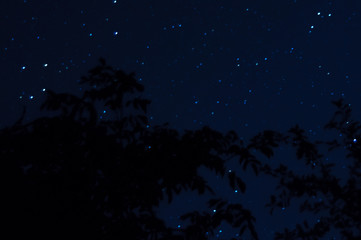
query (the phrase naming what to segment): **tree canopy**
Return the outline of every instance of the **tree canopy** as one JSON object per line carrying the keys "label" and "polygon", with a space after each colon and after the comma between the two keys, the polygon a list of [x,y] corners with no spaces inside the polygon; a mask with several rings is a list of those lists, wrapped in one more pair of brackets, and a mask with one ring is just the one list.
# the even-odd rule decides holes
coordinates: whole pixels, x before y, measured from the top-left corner
{"label": "tree canopy", "polygon": [[[108,65],[103,58],[80,82],[87,88],[80,97],[66,93],[56,93],[50,90],[46,91],[47,98],[41,108],[56,113],[51,117],[42,117],[28,123],[24,122],[25,111],[19,120],[10,127],[0,130],[0,157],[3,163],[2,174],[6,181],[4,209],[8,231],[15,237],[35,237],[42,239],[62,239],[67,238],[100,239],[157,239],[161,240],[208,239],[214,234],[214,229],[225,221],[239,231],[239,237],[246,235],[253,239],[259,239],[252,212],[239,203],[232,204],[216,195],[205,179],[196,170],[202,166],[227,179],[231,189],[238,187],[244,194],[247,186],[246,180],[234,172],[226,171],[225,165],[229,159],[236,158],[243,170],[251,169],[256,176],[269,175],[278,180],[278,189],[267,204],[272,215],[273,209],[290,205],[292,199],[305,199],[299,207],[299,212],[325,213],[315,225],[302,221],[293,228],[275,234],[274,239],[319,239],[335,228],[344,239],[361,239],[361,176],[360,123],[351,118],[351,107],[341,99],[332,103],[338,108],[332,119],[325,126],[325,130],[333,130],[342,134],[342,139],[312,142],[297,124],[284,134],[267,129],[247,141],[242,141],[234,130],[223,134],[208,127],[193,131],[187,130],[182,134],[166,124],[151,127],[146,116],[148,106],[151,102],[140,95],[145,89],[135,78],[134,73],[127,74]],[[196,211],[186,213],[180,218],[192,222],[184,229],[169,228],[155,213],[154,209],[163,198],[170,202],[183,191],[189,189],[200,194],[210,193],[213,197],[209,199],[208,206],[218,209],[214,214]],[[254,151],[272,159],[275,150],[282,145],[290,145],[296,149],[296,158],[310,168],[309,174],[298,174],[281,164],[275,168],[257,158]],[[328,152],[340,147],[346,150],[349,163],[349,177],[345,184],[340,184],[340,179],[331,174],[332,164],[325,161],[319,150],[320,145],[329,147]],[[324,195],[323,201],[315,201],[311,196]],[[102,111],[109,111],[107,118],[102,115]]]}

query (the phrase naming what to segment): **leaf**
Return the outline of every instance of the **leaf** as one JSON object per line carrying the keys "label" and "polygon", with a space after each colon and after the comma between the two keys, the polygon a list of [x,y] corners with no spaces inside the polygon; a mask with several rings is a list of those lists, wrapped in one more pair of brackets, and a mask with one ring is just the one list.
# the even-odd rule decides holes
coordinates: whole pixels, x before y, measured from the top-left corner
{"label": "leaf", "polygon": [[208,200],[208,204],[209,208],[212,208],[221,201],[222,201],[222,198],[218,198],[216,199],[212,199]]}
{"label": "leaf", "polygon": [[245,193],[246,187],[246,185],[244,181],[238,177],[236,177],[237,184],[240,189],[242,193]]}
{"label": "leaf", "polygon": [[239,233],[240,236],[242,236],[245,231],[247,226],[245,225],[243,225],[240,230]]}
{"label": "leaf", "polygon": [[230,187],[233,189],[235,189],[235,177],[236,177],[234,172],[230,172],[228,175]]}
{"label": "leaf", "polygon": [[251,166],[253,169],[256,175],[257,176],[259,172],[257,165],[254,163],[252,163]]}

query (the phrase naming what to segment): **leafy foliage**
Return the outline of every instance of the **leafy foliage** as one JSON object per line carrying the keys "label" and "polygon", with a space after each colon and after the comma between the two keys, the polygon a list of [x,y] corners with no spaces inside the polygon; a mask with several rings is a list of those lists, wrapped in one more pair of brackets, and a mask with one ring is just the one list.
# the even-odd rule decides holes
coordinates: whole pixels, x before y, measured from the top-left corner
{"label": "leafy foliage", "polygon": [[[236,158],[244,171],[250,166],[255,175],[265,174],[278,179],[277,191],[270,198],[268,205],[271,214],[274,209],[288,207],[294,198],[306,199],[300,206],[300,212],[307,211],[317,214],[325,213],[313,227],[306,221],[275,235],[274,239],[319,239],[332,229],[338,229],[345,239],[360,239],[361,217],[361,177],[360,124],[351,119],[351,108],[341,100],[333,102],[338,109],[324,129],[334,129],[343,135],[343,143],[336,140],[311,142],[298,125],[283,133],[267,130],[250,139],[249,145],[242,141],[233,130],[224,134],[207,127],[182,134],[166,125],[150,126],[146,114],[150,101],[141,97],[144,87],[135,80],[134,73],[127,74],[106,64],[105,59],[100,59],[100,65],[90,70],[88,75],[79,82],[87,86],[82,97],[78,97],[70,94],[47,91],[47,99],[41,107],[45,110],[58,112],[55,117],[43,117],[28,123],[23,123],[25,112],[13,126],[0,130],[0,157],[3,163],[2,174],[8,183],[4,195],[6,202],[4,212],[8,225],[7,229],[13,237],[49,239],[79,238],[86,239],[149,239],[169,240],[198,239],[207,239],[214,234],[214,229],[224,222],[239,230],[239,236],[249,235],[251,239],[258,239],[254,215],[239,203],[232,204],[221,198],[213,198],[208,201],[208,207],[218,209],[214,214],[196,211],[184,214],[181,220],[190,220],[191,225],[183,229],[169,228],[153,211],[165,197],[172,203],[175,196],[185,190],[196,191],[200,194],[210,193],[216,195],[205,179],[196,172],[202,166],[227,179],[231,189],[239,188],[242,193],[246,192],[246,181],[234,171],[226,173],[225,168],[228,159]],[[255,151],[269,158],[274,157],[274,150],[282,145],[292,145],[296,150],[296,157],[312,170],[312,174],[298,175],[281,164],[276,169],[256,158]],[[352,160],[349,166],[349,178],[345,185],[340,185],[340,179],[330,174],[333,165],[324,161],[318,150],[320,144],[328,146],[330,151],[343,146],[348,152],[347,157]],[[110,109],[109,118],[102,118],[102,109]],[[325,196],[322,201],[314,201],[314,196]]]}

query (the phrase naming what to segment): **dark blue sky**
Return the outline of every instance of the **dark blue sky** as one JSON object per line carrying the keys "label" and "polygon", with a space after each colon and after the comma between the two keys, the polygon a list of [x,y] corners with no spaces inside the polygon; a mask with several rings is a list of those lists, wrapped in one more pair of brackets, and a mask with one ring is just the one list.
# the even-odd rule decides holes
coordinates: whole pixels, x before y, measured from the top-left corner
{"label": "dark blue sky", "polygon": [[[340,1],[320,0],[280,0],[276,1],[260,0],[233,1],[199,0],[190,1],[184,0],[71,0],[13,0],[0,3],[0,78],[1,84],[0,91],[1,127],[7,126],[19,117],[23,103],[29,107],[28,121],[40,115],[37,110],[43,99],[43,89],[51,89],[60,92],[82,93],[77,80],[96,64],[99,57],[104,57],[108,63],[129,73],[134,71],[137,77],[145,87],[145,97],[153,101],[148,112],[152,124],[169,122],[174,129],[197,129],[207,125],[222,132],[233,130],[246,139],[264,129],[285,130],[297,123],[308,132],[311,137],[322,137],[322,127],[331,116],[335,109],[330,102],[342,97],[353,106],[355,116],[360,116],[361,72],[361,0]],[[245,199],[242,195],[226,191],[219,180],[213,179],[220,192],[234,201],[241,198],[255,209],[263,209],[258,203],[268,199],[267,194],[270,190],[264,179],[254,181],[254,197]],[[197,194],[188,194],[183,200],[161,211],[171,224],[180,224],[176,218],[178,210],[204,206]],[[296,223],[286,220],[285,212],[279,212],[276,220],[270,220],[260,211],[257,220],[262,239],[268,239],[277,227]],[[228,236],[230,232],[225,230],[220,233],[220,237]],[[296,212],[288,214],[294,217]]]}

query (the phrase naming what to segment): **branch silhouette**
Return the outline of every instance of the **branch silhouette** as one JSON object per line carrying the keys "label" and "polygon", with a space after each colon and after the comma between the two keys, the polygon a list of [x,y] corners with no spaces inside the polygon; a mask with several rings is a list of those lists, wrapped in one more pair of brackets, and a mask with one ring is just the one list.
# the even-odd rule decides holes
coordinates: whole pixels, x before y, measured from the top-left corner
{"label": "branch silhouette", "polygon": [[[65,93],[46,92],[47,98],[42,106],[43,110],[56,112],[55,116],[40,118],[28,123],[23,123],[25,112],[13,126],[0,130],[0,156],[4,165],[2,173],[8,184],[5,190],[7,229],[14,237],[35,237],[39,239],[56,239],[73,238],[96,239],[147,239],[208,239],[222,222],[226,222],[239,231],[239,236],[247,236],[251,239],[259,239],[255,225],[256,220],[251,211],[240,204],[231,204],[226,200],[219,198],[204,178],[197,173],[197,169],[202,166],[227,179],[231,189],[239,188],[243,194],[246,190],[247,182],[234,172],[226,172],[225,165],[228,160],[235,157],[245,172],[249,165],[255,175],[265,174],[278,179],[279,194],[271,195],[268,205],[271,215],[273,209],[290,205],[293,198],[311,197],[300,206],[300,210],[316,213],[323,211],[327,212],[314,227],[305,222],[275,235],[273,239],[319,239],[333,228],[338,229],[345,239],[360,239],[360,201],[361,197],[360,164],[360,124],[350,119],[351,108],[340,100],[333,103],[339,108],[324,129],[333,129],[343,134],[343,143],[336,140],[313,143],[308,140],[304,131],[297,125],[285,133],[268,130],[262,132],[250,139],[248,144],[240,140],[235,131],[221,133],[208,127],[193,131],[187,130],[182,134],[168,125],[150,126],[146,113],[151,101],[140,97],[145,88],[135,79],[134,73],[127,74],[108,65],[104,59],[100,59],[100,64],[91,70],[80,82],[86,89],[81,97]],[[209,199],[207,206],[218,209],[215,214],[195,211],[182,215],[180,220],[190,220],[191,224],[183,229],[169,228],[155,213],[154,209],[165,198],[170,202],[183,191],[189,189],[200,194],[209,193],[216,198]],[[255,157],[254,150],[269,158],[274,157],[274,150],[283,144],[293,146],[296,150],[296,158],[320,174],[297,175],[284,165],[274,168]],[[339,179],[331,174],[332,165],[323,161],[318,149],[319,144],[329,146],[329,151],[347,145],[348,157],[353,160],[350,166],[350,178],[344,186],[340,186]],[[312,201],[312,197],[320,194],[327,196],[322,202]]]}

